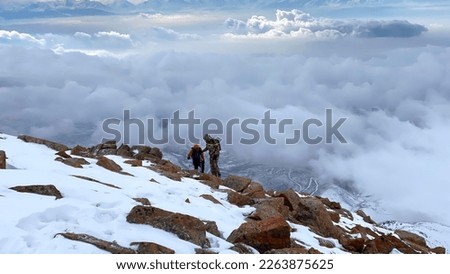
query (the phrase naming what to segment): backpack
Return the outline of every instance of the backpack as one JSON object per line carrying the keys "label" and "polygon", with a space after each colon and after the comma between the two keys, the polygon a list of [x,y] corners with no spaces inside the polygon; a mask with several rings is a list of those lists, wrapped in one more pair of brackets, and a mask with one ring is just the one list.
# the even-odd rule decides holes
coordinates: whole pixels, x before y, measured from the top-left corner
{"label": "backpack", "polygon": [[216,138],[213,138],[215,144],[218,144],[218,150],[221,151],[221,148],[220,139]]}
{"label": "backpack", "polygon": [[202,149],[200,148],[196,149],[195,150],[193,146],[191,149],[191,152],[192,150],[191,156],[194,161],[199,161],[199,163],[202,159],[201,158],[202,153]]}

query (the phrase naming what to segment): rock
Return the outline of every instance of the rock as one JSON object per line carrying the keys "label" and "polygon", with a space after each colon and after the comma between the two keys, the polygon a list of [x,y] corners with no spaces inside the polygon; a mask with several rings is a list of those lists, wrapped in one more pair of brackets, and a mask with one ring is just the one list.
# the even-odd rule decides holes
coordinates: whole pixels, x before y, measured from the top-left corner
{"label": "rock", "polygon": [[95,158],[95,155],[92,154],[88,148],[82,146],[76,145],[78,146],[73,147],[71,151],[71,154],[83,157],[91,158]]}
{"label": "rock", "polygon": [[253,247],[262,253],[272,249],[278,249],[290,247],[290,227],[284,218],[275,217],[259,221],[251,221],[243,223],[240,227],[231,233],[227,240],[232,243],[243,243]]}
{"label": "rock", "polygon": [[120,173],[122,170],[122,168],[112,160],[107,158],[103,156],[100,156],[96,164],[99,166],[100,166],[111,171]]}
{"label": "rock", "polygon": [[57,199],[59,199],[63,198],[63,197],[60,191],[53,185],[30,185],[26,186],[17,186],[9,188],[18,192],[27,193],[31,193],[48,196],[53,196]]}
{"label": "rock", "polygon": [[265,191],[263,187],[260,183],[255,182],[251,182],[242,192],[242,194],[252,198],[265,198],[266,196]]}
{"label": "rock", "polygon": [[364,251],[365,245],[366,240],[363,238],[353,238],[349,236],[344,236],[339,239],[339,243],[343,246],[342,247],[348,251],[356,253],[361,253]]}
{"label": "rock", "polygon": [[217,254],[219,253],[212,250],[203,248],[202,248],[195,248],[195,254]]}
{"label": "rock", "polygon": [[117,155],[123,157],[127,158],[131,158],[133,155],[133,154],[130,147],[128,145],[124,144],[122,144],[117,150]]}
{"label": "rock", "polygon": [[66,158],[58,157],[54,160],[57,161],[58,161],[75,168],[83,168],[83,165],[89,165],[90,163],[83,158]]}
{"label": "rock", "polygon": [[211,174],[203,173],[201,173],[197,179],[202,183],[214,189],[218,189],[222,183],[222,180],[218,177]]}
{"label": "rock", "polygon": [[150,206],[135,206],[127,216],[128,223],[145,224],[176,234],[179,238],[193,243],[201,247],[210,247],[210,243],[206,237],[207,226],[200,220],[191,216],[178,213],[174,213]]}
{"label": "rock", "polygon": [[366,240],[369,240],[378,237],[379,235],[370,229],[371,228],[360,226],[362,225],[357,224],[357,225],[353,227],[350,231],[350,233],[355,235],[359,234],[363,238]]}
{"label": "rock", "polygon": [[137,245],[137,253],[140,254],[175,254],[175,251],[171,249],[153,242],[132,242],[130,245],[132,246]]}
{"label": "rock", "polygon": [[288,218],[289,214],[289,207],[284,204],[285,201],[283,197],[269,197],[271,198],[267,198],[253,199],[254,205],[256,208],[260,205],[267,205],[274,208],[277,212],[278,212],[286,219]]}
{"label": "rock", "polygon": [[117,155],[117,149],[103,149],[99,150],[96,154],[96,156],[113,155]]}
{"label": "rock", "polygon": [[238,192],[242,192],[243,191],[250,185],[251,181],[250,179],[238,176],[232,175],[223,180],[222,185],[223,185],[232,189]]}
{"label": "rock", "polygon": [[373,224],[374,224],[375,226],[376,222],[372,220],[370,216],[366,215],[365,212],[360,209],[356,211],[356,215],[357,214],[362,217],[364,221],[368,223]]}
{"label": "rock", "polygon": [[249,218],[255,220],[262,220],[271,218],[275,217],[279,217],[283,218],[285,217],[272,206],[268,204],[257,204],[253,206],[257,209],[250,216],[249,214]]}
{"label": "rock", "polygon": [[422,237],[418,235],[407,231],[401,230],[396,230],[395,233],[396,234],[400,237],[400,239],[406,242],[412,243],[421,246],[426,247],[427,245],[426,240]]}
{"label": "rock", "polygon": [[334,243],[332,241],[321,238],[316,238],[321,246],[329,248],[334,248],[336,247]]}
{"label": "rock", "polygon": [[163,154],[159,148],[154,147],[154,148],[147,146],[134,146],[130,149],[133,154],[133,158],[140,160],[148,160],[152,162],[157,163],[163,158]]}
{"label": "rock", "polygon": [[123,162],[130,165],[133,167],[141,167],[143,164],[142,160],[133,159],[131,160],[127,160]]}
{"label": "rock", "polygon": [[25,142],[30,143],[41,144],[46,146],[51,149],[58,151],[66,151],[70,149],[66,146],[55,142],[40,138],[30,136],[26,135],[21,135],[17,137],[17,138]]}
{"label": "rock", "polygon": [[218,237],[221,237],[221,234],[215,221],[204,221],[204,222],[206,226],[206,231]]}
{"label": "rock", "polygon": [[446,254],[446,249],[443,247],[436,247],[430,250],[432,253],[439,254]]}
{"label": "rock", "polygon": [[60,151],[54,154],[57,155],[65,159],[72,158],[71,156],[66,153],[66,151]]}
{"label": "rock", "polygon": [[236,243],[233,247],[229,248],[234,251],[235,251],[240,254],[257,254],[260,252],[258,252],[254,249],[251,247],[245,244],[241,243]]}
{"label": "rock", "polygon": [[417,254],[418,252],[413,249],[409,246],[396,237],[391,235],[382,235],[370,241],[366,241],[366,245],[362,253],[369,254],[388,254],[392,252],[394,248],[405,254]]}
{"label": "rock", "polygon": [[300,199],[295,198],[296,204],[298,201],[296,208],[292,214],[293,219],[291,220],[301,224],[309,227],[316,233],[324,237],[332,237],[338,239],[343,234],[343,230],[339,227],[334,225],[332,215],[335,212],[331,212],[332,214],[328,211],[326,206],[316,197],[299,197]]}
{"label": "rock", "polygon": [[133,154],[133,155],[142,154],[149,154],[151,150],[151,147],[147,146],[137,145],[131,147],[130,150]]}
{"label": "rock", "polygon": [[214,197],[214,196],[207,194],[203,194],[199,196],[201,197],[214,203],[214,204],[218,204],[223,205],[215,198]]}
{"label": "rock", "polygon": [[236,205],[240,207],[242,207],[246,205],[251,205],[253,204],[253,200],[250,197],[243,195],[231,190],[228,190],[228,196],[227,198],[230,203]]}
{"label": "rock", "polygon": [[6,159],[7,159],[5,151],[1,150],[0,151],[0,169],[6,169],[7,164],[6,163]]}
{"label": "rock", "polygon": [[161,160],[163,158],[163,154],[159,148],[153,147],[152,147],[149,154],[155,157],[156,158]]}
{"label": "rock", "polygon": [[123,247],[119,245],[115,242],[108,242],[86,234],[66,233],[59,233],[54,236],[62,236],[67,239],[78,241],[94,245],[95,246],[100,249],[107,251],[113,254],[136,254],[136,251],[130,248]]}
{"label": "rock", "polygon": [[135,201],[140,203],[145,206],[151,206],[151,202],[146,198],[133,198],[134,201],[135,199]]}
{"label": "rock", "polygon": [[318,197],[322,202],[324,204],[331,209],[342,209],[341,204],[337,202],[331,201],[327,198]]}
{"label": "rock", "polygon": [[274,249],[268,251],[263,254],[310,254],[308,249],[307,249],[303,247],[292,247],[292,248]]}
{"label": "rock", "polygon": [[110,140],[103,142],[101,146],[101,149],[112,149],[117,150],[117,142],[114,140]]}
{"label": "rock", "polygon": [[72,175],[72,176],[77,178],[80,179],[92,182],[98,183],[108,187],[111,187],[117,189],[121,189],[121,188],[116,186],[112,184],[106,183],[104,183],[95,179],[89,177],[78,175]]}
{"label": "rock", "polygon": [[294,211],[298,209],[298,206],[301,200],[301,198],[294,190],[290,189],[289,190],[279,193],[276,194],[276,197],[280,197],[284,198],[284,205],[288,206],[288,207],[290,211]]}
{"label": "rock", "polygon": [[173,180],[177,181],[181,181],[181,178],[187,174],[178,166],[169,161],[165,160],[160,160],[156,165],[149,167],[151,169],[158,172],[167,177]]}

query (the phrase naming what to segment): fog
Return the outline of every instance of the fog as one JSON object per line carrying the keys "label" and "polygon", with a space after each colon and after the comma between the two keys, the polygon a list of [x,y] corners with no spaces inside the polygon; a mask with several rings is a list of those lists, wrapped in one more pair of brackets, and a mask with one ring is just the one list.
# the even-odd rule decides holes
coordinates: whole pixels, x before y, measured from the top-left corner
{"label": "fog", "polygon": [[[233,14],[175,15],[135,15],[114,17],[113,23],[104,18],[74,19],[49,19],[7,22],[0,31],[0,131],[11,134],[29,134],[73,144],[90,145],[113,136],[102,128],[102,122],[111,118],[119,119],[121,125],[109,126],[122,132],[124,110],[130,110],[130,118],[155,121],[155,136],[161,136],[160,120],[173,117],[177,110],[183,119],[192,111],[201,123],[215,118],[224,125],[236,118],[240,124],[232,127],[233,133],[219,135],[226,143],[226,149],[247,160],[289,167],[304,167],[312,170],[323,183],[351,182],[361,193],[375,197],[389,210],[393,218],[411,221],[432,220],[450,225],[449,199],[450,148],[446,142],[450,132],[450,54],[449,27],[446,22],[415,22],[403,19],[363,19],[353,20],[321,18],[297,10],[276,12],[271,18],[257,15],[236,19]],[[323,137],[323,141],[313,145],[301,138],[294,144],[286,144],[286,140],[292,138],[308,118],[323,122],[323,127],[310,126],[309,137]],[[341,118],[347,119],[338,130],[347,142],[342,144],[335,135],[330,144],[325,142],[326,109],[331,109],[334,124]],[[276,123],[270,126],[269,139],[262,121],[268,111]],[[130,142],[139,141],[138,127],[133,124]],[[259,140],[250,145],[241,143],[253,137],[250,133],[259,132]],[[200,138],[203,132],[201,126],[195,126],[195,137]],[[243,131],[239,126],[249,119],[253,122]],[[279,122],[287,119],[293,122],[280,129]],[[182,126],[180,134],[187,138],[187,128]],[[173,125],[168,126],[173,146]]]}

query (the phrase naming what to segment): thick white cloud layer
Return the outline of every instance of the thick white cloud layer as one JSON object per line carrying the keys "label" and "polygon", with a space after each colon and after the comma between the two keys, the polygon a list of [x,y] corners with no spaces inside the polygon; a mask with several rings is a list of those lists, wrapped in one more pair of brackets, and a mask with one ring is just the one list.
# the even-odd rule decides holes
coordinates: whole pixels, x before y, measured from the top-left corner
{"label": "thick white cloud layer", "polygon": [[[231,39],[220,32],[202,32],[208,24],[197,20],[196,28],[178,27],[168,24],[141,26],[136,29],[87,27],[68,33],[37,33],[21,31],[0,31],[0,130],[12,134],[26,133],[67,142],[89,144],[99,142],[106,135],[99,125],[106,118],[122,118],[124,109],[130,109],[132,118],[171,118],[178,109],[184,119],[192,109],[200,120],[215,118],[225,123],[233,118],[252,118],[261,120],[269,109],[273,119],[293,119],[294,125],[286,126],[284,133],[276,134],[277,126],[272,126],[271,136],[277,140],[277,145],[270,145],[263,140],[254,145],[240,145],[236,141],[249,135],[234,128],[234,144],[225,149],[234,149],[241,157],[278,165],[312,168],[323,183],[350,182],[364,194],[372,195],[390,209],[394,219],[413,220],[431,220],[450,224],[449,205],[450,149],[446,141],[450,135],[450,48],[444,26],[437,31],[433,28],[422,36],[406,38],[376,37],[351,33],[364,33],[372,23],[351,22],[344,25],[350,29],[341,39]],[[326,108],[332,109],[335,121],[343,116],[347,119],[340,131],[349,143],[308,145],[301,141],[295,145],[284,145],[284,139],[292,137],[294,129],[301,129],[301,122],[313,117],[325,122]],[[311,22],[308,28],[312,33],[315,28],[332,31],[337,29],[337,21],[312,18],[305,14],[292,11],[279,13],[280,19],[272,22],[255,16],[250,27],[266,34],[275,29],[287,35],[289,26],[298,32],[298,22]],[[402,27],[417,29],[416,25],[402,21],[388,21],[387,26],[391,30],[398,27],[388,23],[399,22]],[[248,35],[248,22],[232,21],[246,30],[242,34]],[[310,131],[312,137],[323,134],[323,129]],[[252,128],[263,130],[261,124]],[[137,141],[137,136],[133,133],[132,140]]]}
{"label": "thick white cloud layer", "polygon": [[372,20],[368,21],[354,20],[341,21],[324,18],[316,18],[305,12],[295,9],[291,11],[286,11],[278,10],[276,13],[276,19],[272,21],[263,16],[253,16],[245,22],[244,21],[231,18],[227,19],[226,24],[228,28],[232,30],[235,35],[245,35],[253,37],[265,37],[269,38],[276,37],[340,37],[344,36],[367,37],[410,37],[417,36],[427,30],[424,26],[401,20],[378,21]]}

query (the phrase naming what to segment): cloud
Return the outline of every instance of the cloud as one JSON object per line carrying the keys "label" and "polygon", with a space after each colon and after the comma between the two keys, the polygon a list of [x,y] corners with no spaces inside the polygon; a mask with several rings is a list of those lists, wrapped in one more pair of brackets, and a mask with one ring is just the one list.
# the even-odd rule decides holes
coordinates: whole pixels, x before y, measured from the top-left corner
{"label": "cloud", "polygon": [[172,29],[167,28],[163,27],[154,27],[153,30],[155,33],[156,37],[157,37],[161,39],[174,40],[196,40],[200,39],[200,36],[196,34],[183,33],[177,32]]}
{"label": "cloud", "polygon": [[264,37],[268,38],[281,37],[306,37],[327,38],[353,36],[354,37],[412,37],[417,36],[428,30],[424,26],[412,23],[402,20],[378,21],[372,20],[363,21],[359,20],[352,20],[342,21],[333,19],[321,18],[316,18],[307,13],[296,9],[289,11],[277,10],[275,21],[270,20],[263,16],[253,16],[246,21],[230,18],[225,21],[227,28],[232,30],[232,34],[253,37]]}
{"label": "cloud", "polygon": [[[450,164],[447,137],[450,133],[449,94],[450,46],[447,35],[433,29],[422,35],[398,40],[398,29],[408,25],[395,20],[372,23],[368,21],[339,21],[316,18],[302,12],[279,12],[277,21],[254,17],[250,23],[231,19],[227,24],[246,35],[267,35],[273,32],[288,36],[301,30],[300,25],[305,25],[305,32],[317,37],[328,31],[325,37],[346,35],[344,39],[247,39],[238,40],[221,39],[220,26],[207,33],[198,31],[211,27],[211,22],[199,22],[195,27],[173,28],[163,24],[155,31],[154,27],[112,31],[84,28],[40,36],[29,31],[31,37],[45,40],[45,47],[38,46],[0,45],[0,130],[13,134],[28,133],[73,144],[91,145],[108,136],[101,127],[103,120],[110,118],[122,119],[124,109],[130,109],[132,118],[149,119],[171,118],[177,109],[184,118],[192,109],[201,121],[216,117],[225,124],[233,118],[261,120],[269,109],[273,119],[292,119],[294,123],[285,127],[284,133],[276,133],[278,126],[271,126],[271,137],[277,139],[277,145],[270,145],[263,139],[255,145],[239,145],[238,140],[250,137],[234,125],[233,145],[224,145],[224,155],[234,150],[240,160],[250,160],[288,168],[310,168],[323,184],[348,184],[365,195],[370,195],[388,208],[391,215],[383,218],[410,220],[431,220],[450,224],[448,191],[450,187],[446,180]],[[301,127],[303,121],[313,118],[325,121],[326,108],[331,108],[335,119],[348,118],[341,130],[349,144],[341,143],[309,145],[302,141],[294,145],[285,145],[283,141]],[[106,54],[89,55],[73,50],[127,52],[130,48],[136,51],[119,58]],[[179,38],[186,33],[202,33],[200,41]],[[378,34],[369,39],[369,34],[378,32],[392,31],[391,37]],[[323,128],[311,130],[311,136],[324,135]],[[134,126],[132,140],[137,141],[138,137]],[[261,122],[253,128],[264,132]],[[149,46],[157,40],[161,48]],[[162,131],[157,122],[156,135]]]}
{"label": "cloud", "polygon": [[34,45],[38,46],[42,46],[45,44],[45,40],[43,39],[38,38],[32,35],[15,31],[12,31],[0,30],[0,43],[17,44]]}

